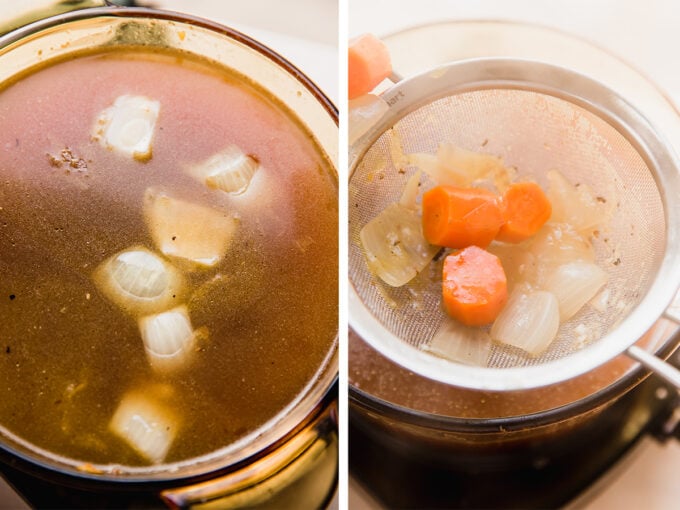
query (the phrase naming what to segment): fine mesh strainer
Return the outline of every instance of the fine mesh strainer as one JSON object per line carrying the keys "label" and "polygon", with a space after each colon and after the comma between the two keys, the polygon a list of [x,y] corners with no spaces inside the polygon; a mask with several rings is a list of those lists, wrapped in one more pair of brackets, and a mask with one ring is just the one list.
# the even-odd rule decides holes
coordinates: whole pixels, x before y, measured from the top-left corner
{"label": "fine mesh strainer", "polygon": [[[420,375],[438,381],[474,389],[499,390],[528,389],[567,380],[603,364],[624,351],[660,371],[666,371],[666,365],[633,344],[663,315],[679,321],[670,304],[680,284],[677,226],[680,219],[680,178],[677,159],[659,133],[631,104],[600,83],[568,69],[530,60],[482,58],[448,64],[399,83],[382,95],[390,109],[380,121],[350,149],[349,228],[350,326],[366,341],[385,356]],[[556,340],[543,355],[533,358],[517,350],[495,344],[487,367],[467,366],[430,355],[420,348],[429,342],[446,316],[440,305],[441,284],[435,275],[441,270],[435,262],[410,284],[394,290],[369,273],[359,242],[359,230],[389,204],[398,201],[407,180],[418,169],[395,165],[392,156],[396,144],[406,153],[434,153],[441,142],[448,142],[472,150],[502,156],[506,164],[517,168],[519,176],[531,177],[545,187],[547,170],[558,169],[571,183],[585,183],[607,201],[612,217],[594,241],[598,264],[608,271],[610,296],[605,314],[587,308],[561,326]],[[574,332],[576,328],[588,330],[589,344],[581,346]],[[423,177],[422,190],[435,184]]]}

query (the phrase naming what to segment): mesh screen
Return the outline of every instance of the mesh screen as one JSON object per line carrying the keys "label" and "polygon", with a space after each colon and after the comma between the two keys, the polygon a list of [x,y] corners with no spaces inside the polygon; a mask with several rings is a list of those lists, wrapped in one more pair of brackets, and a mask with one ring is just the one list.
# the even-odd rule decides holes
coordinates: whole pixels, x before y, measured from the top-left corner
{"label": "mesh screen", "polygon": [[[583,324],[589,331],[589,341],[596,341],[617,325],[647,292],[663,257],[665,246],[665,224],[663,204],[652,172],[627,138],[611,125],[591,112],[561,99],[531,91],[492,89],[464,93],[438,99],[406,115],[371,146],[356,167],[349,184],[349,278],[360,298],[385,328],[415,347],[428,343],[445,317],[440,302],[442,260],[436,261],[407,285],[396,289],[382,283],[369,272],[360,247],[359,234],[362,227],[392,202],[398,201],[408,177],[416,171],[416,167],[396,168],[391,157],[391,147],[400,142],[404,153],[426,152],[434,154],[440,142],[449,142],[467,149],[501,156],[507,165],[517,167],[519,180],[528,176],[547,189],[546,172],[555,168],[574,184],[586,183],[600,196],[605,197],[612,213],[607,225],[593,241],[598,264],[608,272],[610,296],[606,313],[598,313],[588,306],[560,327],[557,338],[541,357],[533,358],[516,349],[495,344],[490,359],[491,367],[529,366],[564,357],[584,345],[574,332]],[[422,190],[435,184],[422,177]]]}

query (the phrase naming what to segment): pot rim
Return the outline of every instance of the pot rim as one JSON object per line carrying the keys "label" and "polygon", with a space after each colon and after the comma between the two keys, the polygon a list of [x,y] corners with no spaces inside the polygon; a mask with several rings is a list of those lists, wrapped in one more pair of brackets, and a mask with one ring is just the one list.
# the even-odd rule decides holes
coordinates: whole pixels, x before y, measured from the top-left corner
{"label": "pot rim", "polygon": [[[527,414],[496,418],[466,418],[447,416],[416,410],[384,400],[358,388],[350,383],[348,387],[348,398],[351,410],[378,414],[384,418],[417,427],[447,432],[474,433],[485,433],[512,432],[554,424],[580,415],[610,404],[649,377],[653,373],[642,366],[638,366],[612,383],[596,391],[577,400],[548,409]],[[680,331],[675,331],[656,354],[664,359],[669,358],[680,345]]]}

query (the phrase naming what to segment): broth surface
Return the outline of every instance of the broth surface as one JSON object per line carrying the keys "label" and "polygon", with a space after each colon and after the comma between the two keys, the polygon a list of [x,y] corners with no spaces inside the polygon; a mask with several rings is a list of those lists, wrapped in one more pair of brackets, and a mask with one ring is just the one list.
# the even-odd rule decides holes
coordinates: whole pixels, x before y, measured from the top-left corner
{"label": "broth surface", "polygon": [[[222,448],[257,430],[296,398],[327,359],[337,336],[337,183],[310,136],[274,103],[225,72],[170,56],[120,52],[78,57],[33,72],[0,92],[0,383],[0,424],[34,445],[81,462],[143,466],[149,463],[107,427],[124,393],[137,390],[163,398],[178,418],[178,433],[164,462],[193,458]],[[158,254],[142,212],[144,193],[149,188],[160,189],[177,198],[239,216],[237,233],[224,259],[215,268],[183,272],[187,282],[187,305],[194,329],[207,330],[190,365],[178,372],[159,374],[149,367],[137,322],[99,292],[91,274],[108,257],[139,244]],[[97,115],[122,94],[143,95],[161,102],[150,161],[143,163],[104,148],[90,137]],[[248,191],[237,197],[207,187],[186,173],[187,166],[204,160],[231,144],[258,158],[261,165]]]}

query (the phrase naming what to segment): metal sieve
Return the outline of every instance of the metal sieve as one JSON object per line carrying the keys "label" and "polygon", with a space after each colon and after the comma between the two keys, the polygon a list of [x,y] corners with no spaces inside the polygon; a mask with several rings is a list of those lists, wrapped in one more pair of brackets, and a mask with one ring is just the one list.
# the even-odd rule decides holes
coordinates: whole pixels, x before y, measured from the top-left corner
{"label": "metal sieve", "polygon": [[[418,374],[437,381],[473,389],[494,390],[528,389],[560,382],[590,371],[623,352],[662,372],[667,366],[634,344],[662,315],[680,323],[680,316],[670,304],[680,285],[677,226],[680,219],[678,159],[653,126],[634,106],[601,83],[568,69],[530,60],[499,58],[482,58],[451,63],[396,84],[381,96],[390,107],[377,124],[350,148],[349,215],[349,326],[384,356]],[[395,146],[405,153],[435,152],[440,142],[449,142],[467,149],[501,156],[507,165],[516,167],[519,176],[530,177],[545,186],[547,171],[557,169],[574,184],[586,183],[609,204],[612,218],[593,241],[598,264],[608,272],[610,296],[605,314],[585,309],[560,327],[557,338],[546,352],[535,358],[495,343],[487,367],[469,366],[433,356],[423,351],[446,316],[440,305],[441,284],[436,275],[442,267],[435,262],[407,285],[396,289],[382,283],[368,271],[359,240],[360,228],[401,195],[406,181],[418,169],[393,162]],[[574,330],[588,330],[590,340],[586,346],[577,340]],[[423,176],[421,192],[435,184]]]}

